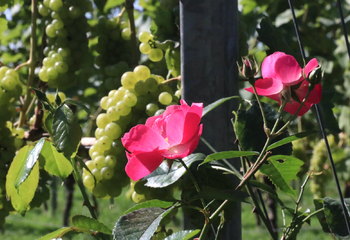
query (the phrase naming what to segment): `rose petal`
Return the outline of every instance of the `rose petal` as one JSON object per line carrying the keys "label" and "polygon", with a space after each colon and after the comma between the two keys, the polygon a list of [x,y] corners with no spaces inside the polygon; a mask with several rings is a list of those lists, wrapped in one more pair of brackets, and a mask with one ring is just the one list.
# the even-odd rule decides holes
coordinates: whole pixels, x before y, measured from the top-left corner
{"label": "rose petal", "polygon": [[191,139],[185,143],[183,144],[176,145],[163,152],[162,155],[166,158],[171,159],[182,158],[187,156],[193,152],[196,148],[198,145],[203,128],[203,127],[202,123],[198,128],[197,134]]}
{"label": "rose petal", "polygon": [[290,55],[286,55],[278,58],[275,63],[275,78],[279,80],[286,86],[294,85],[301,81],[302,81],[302,70],[298,63],[294,57]]}
{"label": "rose petal", "polygon": [[275,62],[281,57],[286,55],[285,53],[281,52],[276,52],[268,56],[263,60],[261,68],[263,78],[272,78],[276,75],[275,68]]}
{"label": "rose petal", "polygon": [[303,70],[304,72],[304,77],[308,77],[309,73],[313,71],[314,69],[318,67],[319,64],[316,58],[314,58],[310,60],[306,65]]}
{"label": "rose petal", "polygon": [[157,149],[164,149],[168,147],[169,146],[165,140],[159,133],[155,131],[151,128],[147,126],[139,124],[132,128],[131,128],[129,132],[125,134],[124,135],[121,140],[124,147],[130,152],[151,152]]}
{"label": "rose petal", "polygon": [[159,166],[162,162],[164,158],[160,155],[160,152],[156,151],[152,152],[130,153],[126,152],[126,153],[128,160],[128,161],[126,165],[125,170],[127,174],[132,180],[136,181],[148,175],[158,168]]}
{"label": "rose petal", "polygon": [[[288,112],[293,115],[295,114],[300,106],[300,103],[299,103],[295,101],[290,101],[292,102],[287,103],[284,109],[284,111]],[[297,114],[298,116],[302,116],[303,115],[311,108],[313,104],[312,104],[305,102]]]}
{"label": "rose petal", "polygon": [[[281,81],[271,78],[264,78],[262,79],[258,79],[255,83],[255,87],[258,95],[265,96],[273,95],[278,94],[282,91],[284,86],[283,85]],[[245,88],[245,90],[250,91],[248,92],[254,93],[254,91],[252,87],[248,88]]]}
{"label": "rose petal", "polygon": [[314,104],[316,104],[320,102],[321,101],[322,93],[322,88],[321,84],[316,84],[312,90],[311,91],[307,100],[307,102]]}

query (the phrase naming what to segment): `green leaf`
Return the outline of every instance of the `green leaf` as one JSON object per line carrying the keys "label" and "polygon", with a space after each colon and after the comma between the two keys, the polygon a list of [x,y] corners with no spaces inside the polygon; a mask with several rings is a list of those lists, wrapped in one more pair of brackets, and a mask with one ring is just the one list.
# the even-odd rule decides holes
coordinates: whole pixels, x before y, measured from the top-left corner
{"label": "green leaf", "polygon": [[267,151],[268,151],[281,146],[292,142],[296,140],[300,139],[315,133],[315,131],[311,132],[303,132],[292,135],[276,142],[268,146]]}
{"label": "green leaf", "polygon": [[47,141],[46,141],[43,148],[41,152],[41,156],[44,161],[44,168],[47,172],[51,174],[62,178],[66,178],[70,175],[73,170],[72,164],[71,163],[62,153],[58,152],[51,142]]}
{"label": "green leaf", "polygon": [[47,94],[44,94],[41,90],[34,88],[31,89],[35,92],[36,96],[38,99],[42,104],[46,110],[50,111],[50,112],[54,110],[54,108],[51,104],[46,95]]}
{"label": "green leaf", "polygon": [[224,103],[232,99],[238,99],[241,97],[237,96],[232,96],[230,97],[222,98],[217,100],[214,102],[210,104],[205,107],[204,108],[202,116],[204,117],[207,114],[211,111],[218,107]]}
{"label": "green leaf", "polygon": [[[145,186],[156,188],[162,188],[170,185],[174,183],[186,173],[186,171],[185,167],[183,167],[181,163],[177,162],[173,162],[170,169],[169,168],[168,164],[164,161],[155,171],[146,177],[144,179],[148,182],[146,182]],[[191,167],[190,166],[193,162],[203,160],[205,156],[206,155],[199,153],[195,153],[197,154],[192,154],[184,158],[183,159],[187,167]]]}
{"label": "green leaf", "polygon": [[69,104],[77,106],[83,109],[86,113],[90,114],[90,109],[84,104],[82,102],[71,99],[66,99],[65,101],[64,99],[64,104]]}
{"label": "green leaf", "polygon": [[148,208],[155,207],[164,208],[168,208],[175,204],[174,203],[174,202],[163,201],[155,199],[153,200],[151,200],[140,203],[130,208],[122,214],[124,215],[142,208]]}
{"label": "green leaf", "polygon": [[164,239],[165,240],[189,240],[191,239],[200,233],[200,230],[198,229],[194,230],[186,230],[177,232],[172,234]]}
{"label": "green leaf", "polygon": [[39,155],[45,142],[45,138],[41,138],[37,143],[35,146],[29,153],[19,172],[15,181],[15,186],[18,190],[18,188],[22,182],[23,183],[26,180],[33,168],[39,157]]}
{"label": "green leaf", "polygon": [[275,155],[268,158],[268,164],[265,164],[260,168],[261,172],[268,176],[273,183],[284,192],[292,195],[296,194],[295,190],[289,185],[291,181],[297,178],[297,174],[300,168],[304,163],[297,158],[291,156],[281,155]]}
{"label": "green leaf", "polygon": [[154,207],[150,208],[145,208],[137,210],[122,216],[118,220],[113,230],[113,240],[127,240],[129,239],[136,240],[140,239],[145,240],[150,239],[153,235],[158,227],[161,221],[173,208],[170,208],[166,210],[161,208]]}
{"label": "green leaf", "polygon": [[58,151],[63,152],[66,157],[69,158],[76,152],[82,136],[82,131],[80,126],[78,122],[71,109],[65,104],[63,104],[55,110],[53,117],[53,141]]}
{"label": "green leaf", "polygon": [[64,235],[69,232],[74,231],[74,228],[72,227],[62,227],[62,228],[55,230],[55,231],[45,235],[46,236],[44,236],[38,239],[41,240],[47,240],[58,239],[62,237]]}
{"label": "green leaf", "polygon": [[107,0],[107,1],[104,7],[104,12],[106,12],[110,10],[112,8],[114,8],[122,4],[123,2],[124,4],[124,0]]}
{"label": "green leaf", "polygon": [[4,33],[8,28],[8,23],[6,19],[7,18],[0,17],[0,35],[3,35]]}
{"label": "green leaf", "polygon": [[[322,213],[318,215],[319,220],[325,232],[329,232],[339,237],[345,237],[349,236],[349,234],[347,230],[346,223],[344,218],[344,214],[341,203],[339,200],[334,199],[327,197],[325,198],[314,201],[316,208],[320,209],[320,205],[323,204],[324,209]],[[350,198],[346,198],[345,201],[348,209],[350,206]],[[348,214],[350,214],[349,211]]]}
{"label": "green leaf", "polygon": [[72,217],[72,225],[81,229],[87,230],[90,231],[99,232],[107,234],[112,234],[112,231],[105,225],[97,220],[86,216],[80,215],[76,215]]}
{"label": "green leaf", "polygon": [[13,207],[17,211],[22,214],[24,214],[33,198],[38,185],[39,179],[39,165],[37,162],[33,167],[27,178],[21,183],[17,189],[15,186],[16,180],[21,170],[23,165],[24,165],[28,155],[32,149],[30,146],[25,146],[17,152],[15,157],[12,162],[7,174],[6,179],[6,191],[7,195],[10,199]]}
{"label": "green leaf", "polygon": [[200,193],[197,195],[201,198],[212,200],[214,195],[216,200],[225,200],[227,199],[232,201],[245,202],[247,201],[247,197],[249,196],[246,192],[234,190],[232,189],[220,189],[208,186],[202,186],[201,189]]}
{"label": "green leaf", "polygon": [[260,152],[250,151],[221,151],[223,152],[219,152],[208,155],[204,160],[199,166],[207,163],[212,161],[224,159],[236,158],[246,156],[258,155],[259,153]]}

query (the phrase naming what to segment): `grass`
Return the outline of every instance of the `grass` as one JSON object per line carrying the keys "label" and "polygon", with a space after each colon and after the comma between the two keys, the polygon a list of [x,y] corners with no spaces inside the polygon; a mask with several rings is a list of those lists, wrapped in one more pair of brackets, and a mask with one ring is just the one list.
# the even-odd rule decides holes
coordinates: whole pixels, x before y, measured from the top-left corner
{"label": "grass", "polygon": [[[43,207],[33,209],[27,212],[24,217],[18,214],[11,214],[6,220],[3,233],[0,233],[0,239],[5,240],[30,240],[37,239],[46,234],[62,227],[62,215],[65,203],[65,195],[64,186],[58,187],[58,207],[55,215],[51,213],[50,206],[47,211]],[[128,208],[133,205],[132,201],[125,199],[125,192],[115,199],[113,204],[108,199],[99,199],[99,220],[112,229],[114,224],[121,214]],[[255,214],[252,213],[252,206],[245,203],[242,206],[242,240],[250,239],[269,240],[269,235],[264,226],[258,226],[256,222]],[[333,238],[329,235],[323,232],[315,216],[311,221],[310,225],[305,223],[297,239],[308,239],[329,240]],[[77,187],[74,196],[74,203],[71,215],[81,214],[90,216],[86,208],[82,206],[82,198]],[[303,211],[309,207],[312,212],[314,208],[311,195],[307,188],[302,206]],[[93,239],[86,235],[81,234],[67,237],[63,239],[71,239],[78,240]],[[288,206],[293,206],[292,198],[287,197],[283,200]],[[282,226],[281,211],[278,209],[279,226]],[[289,223],[287,218],[287,224]]]}

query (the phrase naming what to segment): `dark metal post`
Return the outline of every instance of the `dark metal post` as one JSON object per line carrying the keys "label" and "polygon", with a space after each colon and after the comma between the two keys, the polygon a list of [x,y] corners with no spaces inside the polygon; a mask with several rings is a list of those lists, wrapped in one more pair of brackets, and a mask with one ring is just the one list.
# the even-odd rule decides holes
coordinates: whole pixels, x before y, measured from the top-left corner
{"label": "dark metal post", "polygon": [[[183,92],[184,99],[190,103],[195,102],[203,102],[205,105],[223,97],[232,96],[237,94],[237,77],[236,64],[238,48],[238,27],[237,0],[180,0],[181,50],[181,68]],[[230,118],[232,117],[233,103],[228,103],[207,116],[203,119],[204,127],[203,137],[207,140],[218,150],[232,150],[234,140]],[[240,204],[235,204],[232,209],[232,214],[235,218],[231,222],[226,225],[225,235],[224,239],[237,240],[241,239],[241,211]]]}

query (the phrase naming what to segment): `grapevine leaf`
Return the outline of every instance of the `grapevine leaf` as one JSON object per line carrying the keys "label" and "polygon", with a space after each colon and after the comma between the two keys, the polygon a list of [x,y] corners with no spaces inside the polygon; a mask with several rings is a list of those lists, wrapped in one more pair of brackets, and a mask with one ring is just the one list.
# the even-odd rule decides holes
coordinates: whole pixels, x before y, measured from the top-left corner
{"label": "grapevine leaf", "polygon": [[113,230],[113,240],[125,240],[129,239],[140,240],[147,240],[151,238],[155,232],[159,225],[161,221],[173,208],[170,208],[166,210],[161,208],[154,207],[150,208],[145,208],[137,210],[122,216],[119,218]]}
{"label": "grapevine leaf", "polygon": [[[181,163],[177,162],[175,162],[171,165],[169,170],[169,165],[164,161],[155,171],[146,177],[144,179],[148,182],[146,182],[145,186],[156,188],[162,188],[170,185],[174,183],[186,173],[186,171],[185,167],[183,167]],[[184,158],[183,159],[187,167],[191,167],[190,166],[193,162],[203,160],[205,156],[206,155],[199,153],[195,154],[192,154]]]}
{"label": "grapevine leaf", "polygon": [[298,133],[282,139],[274,143],[269,146],[268,146],[267,150],[271,150],[278,147],[294,141],[305,137],[315,133],[315,131],[311,132],[304,132]]}
{"label": "grapevine leaf", "polygon": [[46,141],[43,148],[41,152],[41,157],[43,158],[44,162],[44,168],[47,172],[51,174],[62,178],[66,178],[70,175],[73,170],[71,163],[62,153],[58,152],[51,142],[47,141]]}
{"label": "grapevine leaf", "polygon": [[210,104],[205,107],[204,108],[202,116],[204,117],[207,114],[211,111],[218,107],[224,103],[232,99],[236,99],[241,97],[237,96],[232,96],[230,97],[222,98],[217,100],[214,102]]}
{"label": "grapevine leaf", "polygon": [[53,141],[58,151],[63,152],[66,157],[69,158],[76,152],[82,136],[82,131],[80,126],[78,122],[71,109],[65,104],[63,104],[55,110],[53,117]]}
{"label": "grapevine leaf", "polygon": [[250,151],[221,151],[223,152],[219,152],[208,155],[204,160],[199,166],[207,163],[212,161],[224,159],[236,158],[246,156],[258,155],[259,153],[260,152]]}
{"label": "grapevine leaf", "polygon": [[172,234],[164,239],[165,240],[189,240],[191,239],[200,233],[200,230],[198,229],[194,230],[186,230],[177,232]]}
{"label": "grapevine leaf", "polygon": [[15,185],[17,177],[20,173],[22,167],[25,163],[28,155],[33,148],[29,146],[25,146],[17,152],[15,157],[12,162],[7,174],[6,179],[6,192],[11,201],[12,205],[17,212],[24,214],[33,198],[38,185],[39,179],[39,167],[38,162],[34,165],[31,171],[26,179],[21,183],[17,189]]}
{"label": "grapevine leaf", "polygon": [[110,235],[112,232],[107,226],[97,220],[86,216],[80,215],[76,215],[72,217],[72,222],[73,226],[77,227],[84,230],[91,231],[95,231],[103,233],[108,234]]}
{"label": "grapevine leaf", "polygon": [[56,230],[52,232],[47,234],[39,239],[40,240],[47,240],[58,239],[62,237],[64,235],[69,232],[74,231],[74,228],[72,227],[63,227],[61,228]]}
{"label": "grapevine leaf", "polygon": [[163,208],[167,208],[171,207],[174,203],[173,202],[163,201],[155,199],[153,200],[151,200],[140,203],[130,208],[126,211],[125,210],[124,215],[142,208],[147,208],[156,207]]}
{"label": "grapevine leaf", "polygon": [[22,165],[18,175],[17,176],[15,182],[15,187],[18,189],[19,186],[26,180],[33,168],[39,157],[39,155],[42,150],[43,146],[45,142],[45,138],[41,138],[36,144],[35,146],[29,153]]}
{"label": "grapevine leaf", "polygon": [[297,158],[291,156],[281,155],[271,156],[268,160],[268,164],[265,164],[260,168],[261,172],[268,176],[274,184],[278,187],[284,192],[295,196],[295,191],[290,185],[291,181],[297,178],[297,174],[300,168],[304,163]]}
{"label": "grapevine leaf", "polygon": [[[341,203],[339,200],[334,199],[327,197],[326,198],[313,200],[315,201],[314,202],[316,209],[321,209],[323,206],[324,210],[322,212],[317,215],[320,223],[324,231],[327,232],[334,234],[339,237],[347,237],[350,235],[347,231],[346,222],[345,224],[344,214]],[[345,201],[348,209],[350,205],[350,198],[346,198]],[[350,214],[349,211],[348,214]]]}

